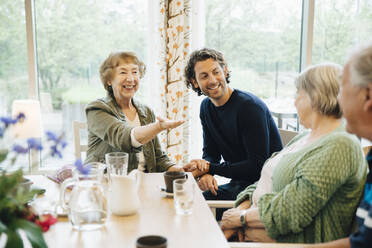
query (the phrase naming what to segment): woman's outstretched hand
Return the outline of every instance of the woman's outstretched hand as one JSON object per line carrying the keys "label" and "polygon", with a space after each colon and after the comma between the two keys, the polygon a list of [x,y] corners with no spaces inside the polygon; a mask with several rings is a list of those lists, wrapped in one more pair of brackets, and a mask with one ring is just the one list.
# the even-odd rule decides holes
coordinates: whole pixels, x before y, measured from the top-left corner
{"label": "woman's outstretched hand", "polygon": [[161,130],[172,129],[177,127],[181,125],[186,121],[182,120],[175,121],[171,120],[167,120],[157,116],[158,124]]}

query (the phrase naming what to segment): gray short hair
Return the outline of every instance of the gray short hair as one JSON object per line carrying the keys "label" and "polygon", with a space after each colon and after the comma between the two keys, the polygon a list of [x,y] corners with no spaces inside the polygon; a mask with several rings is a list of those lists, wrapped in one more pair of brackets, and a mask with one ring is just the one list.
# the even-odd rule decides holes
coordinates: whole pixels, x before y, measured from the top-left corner
{"label": "gray short hair", "polygon": [[368,86],[368,84],[372,83],[372,43],[369,43],[369,44],[362,46],[359,47],[355,50],[352,53],[349,60],[350,66],[350,81],[351,83],[360,87],[364,87]]}
{"label": "gray short hair", "polygon": [[339,91],[340,86],[339,83],[339,79],[342,72],[342,68],[340,65],[332,63],[325,63],[323,64],[316,65],[308,68],[304,71],[296,78],[295,83],[297,90],[303,90],[309,95],[311,102],[312,108],[319,113],[328,116],[332,116],[340,119],[342,115],[342,111],[338,102],[337,98]]}

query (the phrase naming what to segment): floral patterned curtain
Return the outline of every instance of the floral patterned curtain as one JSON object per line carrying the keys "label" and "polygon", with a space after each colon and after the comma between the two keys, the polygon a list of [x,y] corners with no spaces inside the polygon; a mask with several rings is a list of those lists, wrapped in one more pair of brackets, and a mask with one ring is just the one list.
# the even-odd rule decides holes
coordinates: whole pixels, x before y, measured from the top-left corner
{"label": "floral patterned curtain", "polygon": [[[159,33],[162,51],[159,57],[160,72],[162,91],[161,95],[162,99],[162,114],[170,119],[182,119],[187,120],[189,114],[188,110],[189,102],[189,92],[185,85],[184,80],[183,72],[187,56],[190,51],[190,44],[191,4],[192,0],[160,0],[160,8]],[[169,157],[179,165],[188,162],[189,125],[187,121],[182,126],[167,132],[162,138],[162,142],[167,151]]]}

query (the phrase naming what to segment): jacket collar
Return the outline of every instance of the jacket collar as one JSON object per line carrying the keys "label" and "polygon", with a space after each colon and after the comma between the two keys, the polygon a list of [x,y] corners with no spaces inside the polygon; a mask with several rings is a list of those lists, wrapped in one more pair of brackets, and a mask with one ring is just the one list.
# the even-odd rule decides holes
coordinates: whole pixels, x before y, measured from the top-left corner
{"label": "jacket collar", "polygon": [[[140,119],[142,119],[146,117],[146,110],[145,106],[138,101],[134,98],[132,98],[132,102],[137,111],[137,115],[138,114]],[[115,99],[111,93],[107,92],[105,99],[105,102],[115,108],[119,114],[125,116],[117,103]]]}

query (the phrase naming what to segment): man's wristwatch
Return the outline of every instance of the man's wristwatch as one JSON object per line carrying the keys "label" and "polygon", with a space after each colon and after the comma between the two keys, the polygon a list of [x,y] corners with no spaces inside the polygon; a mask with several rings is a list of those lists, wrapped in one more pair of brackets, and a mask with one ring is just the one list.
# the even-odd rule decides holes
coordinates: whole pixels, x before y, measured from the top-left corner
{"label": "man's wristwatch", "polygon": [[243,210],[242,212],[241,210],[240,218],[240,222],[242,226],[245,226],[246,225],[246,221],[245,216],[247,212],[247,210]]}

